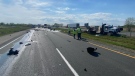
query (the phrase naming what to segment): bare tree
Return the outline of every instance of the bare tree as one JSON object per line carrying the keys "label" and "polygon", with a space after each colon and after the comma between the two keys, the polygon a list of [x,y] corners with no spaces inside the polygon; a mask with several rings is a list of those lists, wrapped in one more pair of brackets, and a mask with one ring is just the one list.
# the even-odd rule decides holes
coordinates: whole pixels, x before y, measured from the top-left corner
{"label": "bare tree", "polygon": [[127,27],[128,32],[130,32],[130,36],[131,38],[132,28],[134,25],[135,27],[135,18],[131,17],[127,18],[125,22],[125,26]]}

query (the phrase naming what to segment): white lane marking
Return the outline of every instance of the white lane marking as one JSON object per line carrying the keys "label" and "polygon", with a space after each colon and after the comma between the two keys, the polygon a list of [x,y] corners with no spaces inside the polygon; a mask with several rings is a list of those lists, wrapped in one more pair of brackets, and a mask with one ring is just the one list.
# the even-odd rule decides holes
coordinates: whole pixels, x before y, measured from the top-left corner
{"label": "white lane marking", "polygon": [[[23,52],[24,50],[25,52],[26,45],[25,47],[25,44],[20,46],[22,48],[19,48],[19,53],[17,57],[13,57],[13,59],[10,58],[10,60],[13,60],[9,62],[11,63],[7,66],[6,67],[5,69],[7,69],[3,72],[5,73],[1,76],[11,76],[9,75],[12,71],[11,70],[13,69],[14,65],[17,61],[18,60],[20,59],[21,55]],[[34,32],[35,31],[31,32],[31,33],[29,38],[26,39],[31,40],[32,36]],[[27,35],[27,34],[26,33],[26,35]],[[25,35],[24,34],[24,36],[25,36]]]}
{"label": "white lane marking", "polygon": [[3,75],[1,76],[11,76],[9,74],[11,73],[15,63],[16,63],[18,59],[20,59],[22,52],[25,51],[26,46],[23,46],[21,50],[19,52],[18,56],[16,58],[15,56],[11,58],[14,58],[9,60],[13,60],[9,63],[11,64],[7,63],[10,65],[6,66],[6,70],[5,70]]}
{"label": "white lane marking", "polygon": [[75,76],[80,76],[78,74],[70,64],[62,54],[57,48],[56,49],[65,62],[73,73],[74,75]]}
{"label": "white lane marking", "polygon": [[18,39],[22,37],[23,36],[21,36],[17,38],[5,45],[1,47],[0,48],[1,49],[2,49],[10,44],[14,42]]}

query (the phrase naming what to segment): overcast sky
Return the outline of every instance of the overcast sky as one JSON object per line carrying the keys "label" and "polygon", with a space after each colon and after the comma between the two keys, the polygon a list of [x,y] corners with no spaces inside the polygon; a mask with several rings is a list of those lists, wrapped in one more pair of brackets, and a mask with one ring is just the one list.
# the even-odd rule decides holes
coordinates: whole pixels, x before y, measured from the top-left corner
{"label": "overcast sky", "polygon": [[105,23],[113,25],[123,25],[125,21],[126,18],[130,17],[134,17],[135,11],[133,8],[135,8],[135,0],[0,0],[0,22],[11,23],[11,22],[16,23],[26,23],[39,24],[43,24],[48,23],[46,24],[61,23],[65,24],[74,23],[79,23],[83,24],[85,23],[89,23],[89,25],[100,25],[103,23]]}

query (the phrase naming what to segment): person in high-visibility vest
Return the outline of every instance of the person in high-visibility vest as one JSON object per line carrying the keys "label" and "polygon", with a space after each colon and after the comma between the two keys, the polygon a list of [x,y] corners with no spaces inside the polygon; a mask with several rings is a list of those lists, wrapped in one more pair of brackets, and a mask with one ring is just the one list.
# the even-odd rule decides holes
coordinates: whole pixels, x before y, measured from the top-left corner
{"label": "person in high-visibility vest", "polygon": [[81,39],[81,32],[82,32],[80,27],[78,27],[77,30],[78,40]]}
{"label": "person in high-visibility vest", "polygon": [[76,35],[76,30],[74,28],[73,30],[73,34],[74,40]]}
{"label": "person in high-visibility vest", "polygon": [[68,27],[68,33],[70,36],[70,31],[71,31],[70,27]]}

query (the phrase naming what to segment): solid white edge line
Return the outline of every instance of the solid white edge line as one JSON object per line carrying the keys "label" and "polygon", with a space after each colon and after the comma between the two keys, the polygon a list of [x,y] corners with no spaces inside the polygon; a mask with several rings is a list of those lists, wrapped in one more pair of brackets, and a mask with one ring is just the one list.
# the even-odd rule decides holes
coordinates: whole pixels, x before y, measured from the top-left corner
{"label": "solid white edge line", "polygon": [[70,64],[62,54],[57,48],[56,49],[62,58],[68,66],[75,76],[80,76],[78,74]]}
{"label": "solid white edge line", "polygon": [[17,38],[5,45],[1,47],[0,48],[1,49],[2,49],[12,43],[18,39],[22,37],[23,36],[21,36]]}
{"label": "solid white edge line", "polygon": [[6,69],[2,76],[11,76],[9,75],[14,66],[14,65],[19,58],[20,58],[23,51],[25,50],[26,46],[23,46],[21,50],[20,51],[18,56],[13,59],[15,60],[12,60]]}

